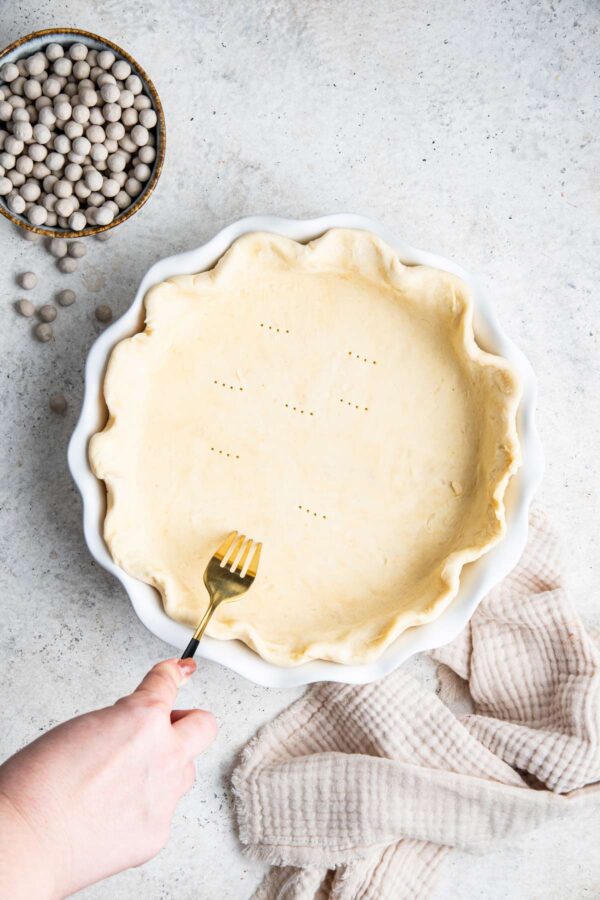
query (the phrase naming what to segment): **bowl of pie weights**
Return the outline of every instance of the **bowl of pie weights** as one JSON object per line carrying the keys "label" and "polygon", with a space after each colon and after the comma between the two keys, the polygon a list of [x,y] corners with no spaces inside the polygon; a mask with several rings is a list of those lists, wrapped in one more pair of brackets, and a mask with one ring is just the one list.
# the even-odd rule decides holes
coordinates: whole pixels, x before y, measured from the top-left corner
{"label": "bowl of pie weights", "polygon": [[0,212],[17,226],[49,237],[82,237],[97,234],[122,223],[140,209],[151,195],[161,174],[165,151],[165,121],[161,103],[151,79],[128,53],[108,39],[80,29],[49,29],[38,31],[17,40],[0,53]]}

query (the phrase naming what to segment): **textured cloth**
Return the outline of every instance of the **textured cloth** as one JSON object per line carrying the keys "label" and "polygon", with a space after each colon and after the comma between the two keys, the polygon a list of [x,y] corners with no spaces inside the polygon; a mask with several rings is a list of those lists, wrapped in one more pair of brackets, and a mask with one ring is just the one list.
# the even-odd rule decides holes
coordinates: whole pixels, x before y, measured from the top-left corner
{"label": "textured cloth", "polygon": [[600,798],[600,734],[600,652],[578,618],[564,591],[557,538],[540,513],[531,515],[529,544],[517,568],[481,602],[468,627],[450,644],[432,654],[440,664],[441,695],[455,700],[463,689],[473,712],[457,717],[438,696],[400,669],[375,684],[357,687],[325,683],[313,687],[257,735],[245,749],[232,778],[241,840],[249,856],[274,864],[255,895],[256,900],[397,900],[430,896],[440,864],[452,847],[481,852],[503,838],[514,837],[552,817],[572,815]]}

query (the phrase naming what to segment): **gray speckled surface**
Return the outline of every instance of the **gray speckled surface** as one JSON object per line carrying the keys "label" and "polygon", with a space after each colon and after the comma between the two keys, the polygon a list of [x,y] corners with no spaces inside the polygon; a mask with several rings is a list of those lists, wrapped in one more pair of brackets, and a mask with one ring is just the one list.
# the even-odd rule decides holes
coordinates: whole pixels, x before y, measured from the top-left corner
{"label": "gray speckled surface", "polygon": [[[168,159],[155,197],[110,243],[89,242],[88,255],[76,276],[60,276],[40,246],[24,242],[7,223],[0,222],[0,373],[2,388],[0,503],[0,589],[3,600],[1,755],[7,755],[55,722],[128,691],[147,667],[169,651],[139,624],[121,588],[90,560],[82,539],[79,502],[67,471],[65,453],[80,401],[84,358],[99,328],[92,315],[95,303],[110,302],[117,314],[126,308],[143,273],[156,258],[199,244],[226,223],[247,213],[270,212],[297,217],[349,210],[377,217],[412,243],[457,259],[483,276],[504,325],[529,356],[541,382],[539,424],[549,464],[539,500],[560,521],[569,552],[571,586],[584,619],[598,623],[600,488],[598,237],[598,57],[600,10],[594,0],[515,0],[511,2],[386,0],[367,6],[354,0],[299,0],[295,2],[197,2],[193,0],[104,0],[20,0],[1,18],[1,46],[32,29],[67,23],[94,30],[123,44],[148,69],[162,97],[168,121]],[[197,785],[177,812],[171,843],[154,862],[83,892],[89,900],[248,898],[262,868],[243,859],[236,843],[225,779],[237,749],[297,693],[261,689],[210,663],[184,691],[181,703],[210,705],[222,725],[218,742],[200,762]],[[438,900],[591,897],[600,895],[600,812],[576,824],[547,826],[482,858],[456,853],[447,864],[436,895]],[[14,315],[15,273],[31,268],[43,276],[31,299],[40,304],[62,285],[78,291],[77,305],[59,312],[55,342],[41,346],[30,337],[30,324]],[[50,414],[46,398],[57,390],[67,394],[71,408],[64,419]]]}

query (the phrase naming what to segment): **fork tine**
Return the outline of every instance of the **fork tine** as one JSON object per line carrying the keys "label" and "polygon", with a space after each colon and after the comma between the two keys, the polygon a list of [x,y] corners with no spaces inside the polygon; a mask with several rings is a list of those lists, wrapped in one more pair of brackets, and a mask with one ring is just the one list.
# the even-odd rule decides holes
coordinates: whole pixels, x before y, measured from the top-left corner
{"label": "fork tine", "polygon": [[245,545],[242,554],[239,561],[235,567],[232,566],[231,571],[241,576],[250,550],[253,544],[252,539],[249,539]]}
{"label": "fork tine", "polygon": [[235,569],[235,563],[241,549],[246,539],[246,535],[240,535],[231,552],[227,554],[227,558],[221,565],[229,568],[232,573]]}
{"label": "fork tine", "polygon": [[260,557],[262,547],[262,543],[258,543],[252,559],[246,574],[255,579],[257,573]]}
{"label": "fork tine", "polygon": [[237,531],[232,531],[228,536],[215,552],[214,555],[220,562],[226,557],[231,546],[237,535]]}

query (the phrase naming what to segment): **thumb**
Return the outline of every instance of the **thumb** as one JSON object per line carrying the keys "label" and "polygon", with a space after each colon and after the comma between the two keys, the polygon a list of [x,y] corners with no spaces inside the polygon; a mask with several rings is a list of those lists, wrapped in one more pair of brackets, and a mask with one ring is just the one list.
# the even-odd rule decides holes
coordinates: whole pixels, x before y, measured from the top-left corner
{"label": "thumb", "polygon": [[208,711],[197,709],[189,710],[174,710],[171,714],[171,722],[175,732],[182,742],[190,759],[207,749],[214,740],[217,733],[217,726],[214,716]]}
{"label": "thumb", "polygon": [[196,669],[196,664],[193,659],[169,659],[158,663],[151,669],[134,692],[133,696],[142,696],[159,704],[170,712],[174,705],[179,687],[186,682]]}

